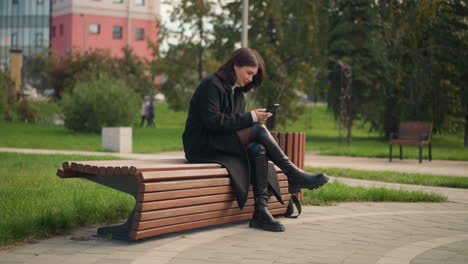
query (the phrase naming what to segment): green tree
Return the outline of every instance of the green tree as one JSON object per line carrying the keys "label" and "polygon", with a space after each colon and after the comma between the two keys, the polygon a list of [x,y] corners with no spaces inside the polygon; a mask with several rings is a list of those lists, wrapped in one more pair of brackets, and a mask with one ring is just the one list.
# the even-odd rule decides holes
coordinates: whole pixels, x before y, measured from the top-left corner
{"label": "green tree", "polygon": [[[157,74],[162,76],[162,83],[160,88],[166,97],[170,107],[175,110],[187,110],[189,101],[195,89],[206,73],[214,71],[214,65],[216,65],[211,58],[208,47],[212,39],[212,33],[209,27],[209,22],[212,18],[213,14],[213,8],[217,2],[208,0],[182,0],[174,4],[171,2],[166,2],[173,5],[173,10],[170,15],[170,24],[176,24],[170,28],[167,25],[161,24],[161,32],[159,45],[153,45],[154,54],[160,58],[152,62],[151,68],[152,74]],[[161,49],[161,45],[167,46],[167,49]]]}
{"label": "green tree", "polygon": [[467,14],[466,1],[453,0],[445,0],[405,1],[391,0],[379,2],[377,10],[383,27],[381,34],[385,49],[385,54],[391,65],[389,76],[391,81],[386,84],[386,90],[383,127],[385,131],[396,130],[398,123],[402,120],[424,120],[433,121],[435,132],[454,132],[460,128],[463,120],[464,107],[466,80],[463,73],[466,67],[466,36],[466,20]]}
{"label": "green tree", "polygon": [[[346,78],[343,73],[343,67],[338,63],[331,61],[328,68],[330,81],[328,100],[329,106],[334,112],[337,117],[343,116],[342,110],[350,116],[350,123],[356,117],[360,117],[369,122],[374,126],[380,123],[382,97],[382,91],[386,81],[388,64],[383,55],[384,51],[378,34],[380,27],[375,12],[375,1],[369,0],[355,0],[351,1],[335,0],[328,2],[328,56],[347,64],[352,68],[352,84],[351,97],[352,105],[345,109],[341,109],[343,93],[343,88],[346,84]],[[347,142],[351,141],[348,134]]]}
{"label": "green tree", "polygon": [[431,35],[435,36],[433,46],[434,68],[436,69],[438,80],[438,92],[436,98],[435,111],[438,115],[442,130],[451,132],[464,130],[464,145],[468,148],[468,77],[466,73],[468,66],[468,2],[461,0],[448,0],[438,2],[436,17],[434,22],[431,26]]}
{"label": "green tree", "polygon": [[[251,99],[255,100],[257,105],[266,107],[274,103],[280,103],[280,109],[275,116],[277,121],[283,125],[287,119],[295,119],[303,111],[303,107],[298,102],[301,96],[310,93],[311,87],[316,86],[317,66],[320,60],[315,57],[321,53],[319,46],[319,23],[318,19],[319,5],[317,1],[283,1],[275,0],[271,1],[251,0],[249,4],[249,47],[257,50],[263,57],[266,65],[267,79],[262,87],[253,92]],[[241,1],[236,1],[223,4],[222,8],[225,12],[218,15],[214,23],[215,40],[213,44],[213,54],[221,61],[227,59],[237,46],[240,41],[241,15]],[[268,126],[273,129],[276,122],[269,122]]]}
{"label": "green tree", "polygon": [[[142,96],[155,93],[156,87],[151,76],[150,68],[150,64],[143,59],[136,56],[133,52],[131,48],[125,47],[122,49],[123,55],[121,58],[111,57],[108,51],[101,49],[95,49],[85,53],[77,52],[70,52],[64,58],[54,57],[49,57],[46,62],[46,66],[43,70],[48,77],[48,86],[54,89],[56,98],[60,99],[63,92],[71,91],[78,81],[85,81],[98,80],[103,73],[114,76],[125,81],[127,85],[137,93]],[[39,75],[39,73],[34,74]]]}

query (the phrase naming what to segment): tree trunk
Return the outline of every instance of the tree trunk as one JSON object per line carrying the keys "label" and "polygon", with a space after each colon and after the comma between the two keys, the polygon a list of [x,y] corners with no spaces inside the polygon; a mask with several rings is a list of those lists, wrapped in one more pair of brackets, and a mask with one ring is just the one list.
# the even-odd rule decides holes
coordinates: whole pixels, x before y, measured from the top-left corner
{"label": "tree trunk", "polygon": [[468,113],[465,113],[465,124],[464,139],[464,147],[468,147]]}
{"label": "tree trunk", "polygon": [[203,78],[203,40],[204,36],[203,21],[203,17],[199,17],[198,25],[199,29],[199,33],[200,41],[198,59],[198,74],[199,80],[202,80]]}

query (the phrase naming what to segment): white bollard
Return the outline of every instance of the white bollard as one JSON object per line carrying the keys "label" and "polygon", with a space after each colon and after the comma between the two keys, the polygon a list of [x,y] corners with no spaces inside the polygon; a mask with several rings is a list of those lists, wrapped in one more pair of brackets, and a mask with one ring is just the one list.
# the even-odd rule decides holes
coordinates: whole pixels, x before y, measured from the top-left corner
{"label": "white bollard", "polygon": [[108,150],[123,153],[132,153],[132,127],[102,127],[102,150]]}

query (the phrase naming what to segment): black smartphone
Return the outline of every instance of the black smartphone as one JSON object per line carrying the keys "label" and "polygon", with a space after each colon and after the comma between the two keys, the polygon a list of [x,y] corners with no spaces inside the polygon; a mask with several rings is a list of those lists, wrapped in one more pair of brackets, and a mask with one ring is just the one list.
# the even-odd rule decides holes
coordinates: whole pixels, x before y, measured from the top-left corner
{"label": "black smartphone", "polygon": [[279,104],[274,104],[270,106],[266,111],[267,112],[274,113],[277,109],[279,106]]}

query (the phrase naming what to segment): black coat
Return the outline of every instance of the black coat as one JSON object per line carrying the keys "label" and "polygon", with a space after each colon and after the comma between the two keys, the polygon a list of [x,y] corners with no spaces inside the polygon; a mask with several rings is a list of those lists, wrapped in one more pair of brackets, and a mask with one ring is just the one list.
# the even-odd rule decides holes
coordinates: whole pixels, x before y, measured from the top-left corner
{"label": "black coat", "polygon": [[[236,131],[253,125],[253,120],[250,112],[245,112],[246,103],[244,94],[240,88],[235,89],[234,94],[230,85],[221,77],[215,74],[212,74],[205,78],[196,90],[190,102],[190,106],[186,123],[185,130],[182,137],[186,159],[190,162],[213,162],[218,163],[226,167],[232,180],[232,186],[240,208],[243,208],[247,199],[250,182],[250,177],[251,171],[249,161],[246,150],[237,135]],[[269,169],[269,181],[270,187],[277,199],[282,202],[276,172],[270,164]]]}

